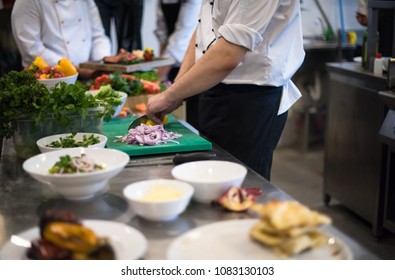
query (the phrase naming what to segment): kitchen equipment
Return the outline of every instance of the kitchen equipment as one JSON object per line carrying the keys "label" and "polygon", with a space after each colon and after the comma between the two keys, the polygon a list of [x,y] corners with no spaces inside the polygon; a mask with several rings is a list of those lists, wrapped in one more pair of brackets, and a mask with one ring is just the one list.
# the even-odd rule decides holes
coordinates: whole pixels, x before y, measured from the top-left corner
{"label": "kitchen equipment", "polygon": [[171,153],[199,151],[206,151],[212,149],[212,143],[200,136],[196,134],[169,114],[168,122],[165,126],[165,130],[183,135],[181,137],[176,139],[176,142],[169,142],[152,146],[143,146],[119,142],[117,136],[124,136],[127,132],[127,128],[129,124],[135,117],[130,118],[114,119],[109,122],[104,122],[102,135],[103,133],[108,139],[106,147],[123,151],[131,156],[141,156]]}
{"label": "kitchen equipment", "polygon": [[186,163],[173,167],[171,173],[174,178],[191,184],[195,188],[195,192],[193,196],[193,200],[203,203],[212,203],[210,202],[215,201],[231,187],[240,188],[247,174],[247,168],[238,163],[227,161],[209,160],[207,161],[199,161]]}
{"label": "kitchen equipment", "polygon": [[380,129],[379,134],[380,139],[384,146],[383,153],[383,168],[382,166],[384,180],[382,180],[384,185],[383,190],[384,203],[380,203],[384,209],[380,209],[380,212],[383,216],[379,218],[382,222],[382,226],[393,233],[395,233],[395,210],[393,206],[395,202],[395,91],[383,91],[378,93],[381,99],[386,105],[388,107],[388,111]]}
{"label": "kitchen equipment", "polygon": [[177,154],[174,156],[170,156],[158,157],[146,159],[140,159],[130,160],[126,167],[141,166],[159,165],[168,164],[175,164],[175,165],[179,164],[193,161],[208,160],[215,158],[216,154],[213,152],[194,152],[196,153],[181,154]]}
{"label": "kitchen equipment", "polygon": [[140,181],[130,184],[124,188],[123,193],[128,200],[131,207],[136,214],[148,220],[155,221],[168,221],[173,220],[186,209],[191,199],[194,192],[193,186],[185,182],[167,179],[152,179],[150,180],[146,180]]}
{"label": "kitchen equipment", "polygon": [[138,126],[141,124],[144,124],[150,119],[146,116],[148,115],[144,115],[140,117],[139,117],[131,122],[128,127],[127,130],[129,130]]}

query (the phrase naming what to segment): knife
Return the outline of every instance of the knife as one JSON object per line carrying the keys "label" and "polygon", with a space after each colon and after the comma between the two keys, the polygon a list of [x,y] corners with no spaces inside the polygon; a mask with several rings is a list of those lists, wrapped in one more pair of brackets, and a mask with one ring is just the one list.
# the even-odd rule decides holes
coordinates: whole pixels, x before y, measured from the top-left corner
{"label": "knife", "polygon": [[124,167],[143,166],[161,165],[172,164],[176,165],[179,164],[195,161],[208,160],[212,159],[216,157],[216,154],[213,152],[196,152],[194,153],[180,154],[176,154],[173,156],[169,156],[153,158],[145,159],[130,160],[126,166]]}
{"label": "knife", "polygon": [[141,124],[144,123],[144,124],[150,119],[146,116],[148,115],[144,115],[140,117],[139,117],[133,121],[129,124],[128,129],[129,130],[133,128],[135,128]]}

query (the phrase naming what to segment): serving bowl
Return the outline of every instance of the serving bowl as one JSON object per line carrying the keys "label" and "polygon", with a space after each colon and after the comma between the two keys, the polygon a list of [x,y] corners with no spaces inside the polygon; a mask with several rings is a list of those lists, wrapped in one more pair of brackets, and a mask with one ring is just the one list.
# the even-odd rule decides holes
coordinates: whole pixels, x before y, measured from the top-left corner
{"label": "serving bowl", "polygon": [[[97,193],[105,188],[109,179],[119,174],[129,161],[129,155],[121,151],[113,149],[95,148],[69,148],[40,154],[25,160],[23,164],[23,169],[31,176],[38,181],[52,187],[57,193],[70,200],[79,200],[91,198]],[[81,156],[83,153],[95,163],[105,167],[101,170],[90,172],[66,174],[53,174],[49,173],[50,168],[54,166],[60,159],[61,156],[69,155],[70,157]]]}
{"label": "serving bowl", "polygon": [[[41,152],[42,153],[54,151],[62,149],[65,149],[65,147],[48,147],[47,145],[51,144],[52,142],[59,141],[62,139],[65,139],[73,134],[69,133],[64,133],[66,134],[61,134],[53,135],[41,138],[36,142],[38,147]],[[98,138],[99,142],[99,143],[88,145],[87,148],[104,148],[107,142],[107,138],[105,135],[94,133],[87,133],[79,132],[81,133],[76,133],[74,137],[73,138],[77,144],[77,142],[82,142],[84,138],[84,135],[87,139],[93,135],[93,137]],[[70,146],[66,148],[69,148],[79,147],[81,146],[76,145],[74,146]]]}
{"label": "serving bowl", "polygon": [[38,79],[39,82],[44,84],[47,88],[49,90],[53,88],[60,82],[64,82],[68,84],[75,84],[76,81],[78,77],[78,73],[73,75],[59,78],[43,79]]}
{"label": "serving bowl", "polygon": [[195,201],[203,203],[209,203],[216,200],[230,187],[240,187],[246,176],[247,170],[243,165],[233,162],[228,161],[206,160],[204,161],[197,161],[181,164],[174,167],[171,172],[174,178],[188,183],[194,187],[195,191],[193,198]]}
{"label": "serving bowl", "polygon": [[191,199],[195,189],[188,183],[176,180],[162,179],[153,179],[151,180],[146,180],[137,182],[130,184],[124,188],[123,193],[128,200],[131,207],[136,213],[138,215],[148,220],[157,221],[168,221],[174,219],[185,210]]}
{"label": "serving bowl", "polygon": [[[119,99],[122,101],[122,104],[118,105],[119,106],[114,106],[115,111],[113,115],[111,116],[114,118],[120,114],[123,108],[124,107],[128,96],[127,93],[120,91],[114,91],[120,95]],[[94,96],[98,95],[96,94],[101,90],[91,90],[88,92]]]}

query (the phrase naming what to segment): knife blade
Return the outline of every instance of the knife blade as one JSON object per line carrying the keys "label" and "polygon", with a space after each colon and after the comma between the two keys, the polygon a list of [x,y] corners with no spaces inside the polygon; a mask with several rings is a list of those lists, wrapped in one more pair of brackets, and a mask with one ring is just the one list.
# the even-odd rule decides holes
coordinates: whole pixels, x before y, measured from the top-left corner
{"label": "knife blade", "polygon": [[141,124],[144,123],[144,124],[150,119],[146,116],[148,115],[144,115],[140,117],[139,117],[133,121],[129,124],[128,129],[129,130],[133,128],[135,128]]}
{"label": "knife blade", "polygon": [[130,160],[126,166],[126,167],[141,166],[163,165],[172,164],[176,165],[188,162],[206,160],[214,159],[217,155],[213,152],[196,152],[194,153],[180,154],[176,154],[173,156],[158,157],[156,158],[142,159]]}

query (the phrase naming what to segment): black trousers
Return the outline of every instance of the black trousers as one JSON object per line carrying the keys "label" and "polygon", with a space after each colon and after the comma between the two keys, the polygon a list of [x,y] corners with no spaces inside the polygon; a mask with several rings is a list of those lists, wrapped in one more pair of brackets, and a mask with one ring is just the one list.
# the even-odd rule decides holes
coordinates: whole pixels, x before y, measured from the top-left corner
{"label": "black trousers", "polygon": [[277,116],[282,94],[282,87],[259,86],[253,85],[231,85],[219,84],[207,92],[203,93],[199,96],[199,105],[198,128],[201,132],[211,140],[229,152],[234,156],[268,180],[270,180],[273,152],[277,145],[286,122],[287,116],[287,112]]}

